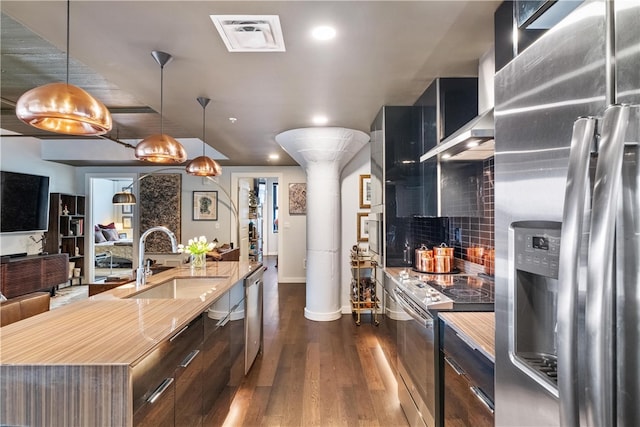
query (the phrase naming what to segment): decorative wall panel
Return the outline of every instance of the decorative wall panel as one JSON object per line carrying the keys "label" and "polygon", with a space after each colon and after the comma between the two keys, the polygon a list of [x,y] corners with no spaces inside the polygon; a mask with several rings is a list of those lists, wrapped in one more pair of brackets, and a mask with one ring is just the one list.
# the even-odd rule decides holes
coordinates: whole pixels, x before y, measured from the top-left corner
{"label": "decorative wall panel", "polygon": [[[139,199],[140,211],[140,234],[153,226],[165,226],[175,233],[177,240],[181,242],[181,174],[155,174],[146,177],[140,181],[140,195]],[[172,253],[170,239],[163,233],[156,232],[149,235],[146,240],[146,253]]]}

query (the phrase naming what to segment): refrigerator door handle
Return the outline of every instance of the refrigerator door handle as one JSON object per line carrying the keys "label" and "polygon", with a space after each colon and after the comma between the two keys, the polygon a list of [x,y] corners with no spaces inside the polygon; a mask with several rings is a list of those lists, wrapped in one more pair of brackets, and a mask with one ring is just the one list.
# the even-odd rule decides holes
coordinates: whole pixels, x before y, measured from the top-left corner
{"label": "refrigerator door handle", "polygon": [[599,155],[595,178],[593,197],[587,275],[586,318],[587,364],[588,368],[586,400],[586,424],[596,426],[614,426],[613,403],[615,358],[611,357],[615,344],[613,327],[614,323],[613,274],[612,264],[615,241],[615,224],[622,179],[622,164],[624,148],[624,139],[629,116],[629,106],[613,105],[605,111],[599,147]]}
{"label": "refrigerator door handle", "polygon": [[629,123],[625,140],[625,149],[622,170],[622,189],[618,206],[618,214],[616,224],[615,281],[616,279],[616,324],[617,408],[616,412],[617,426],[640,426],[640,408],[637,401],[640,394],[640,359],[637,354],[640,341],[640,268],[640,197],[640,105],[633,105],[630,110]]}
{"label": "refrigerator door handle", "polygon": [[586,117],[577,119],[574,124],[569,159],[562,224],[558,280],[563,285],[558,288],[557,320],[558,336],[557,342],[558,370],[558,387],[561,425],[569,427],[579,427],[578,370],[578,349],[577,345],[578,329],[578,281],[580,262],[580,251],[583,232],[585,201],[589,192],[589,165],[591,149],[594,144],[597,119],[592,117]]}

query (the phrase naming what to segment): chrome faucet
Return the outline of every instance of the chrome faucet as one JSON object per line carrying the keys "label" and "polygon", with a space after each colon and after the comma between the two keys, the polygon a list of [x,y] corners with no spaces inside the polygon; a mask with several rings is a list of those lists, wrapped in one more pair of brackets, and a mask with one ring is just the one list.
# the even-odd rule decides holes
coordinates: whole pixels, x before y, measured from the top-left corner
{"label": "chrome faucet", "polygon": [[172,251],[177,254],[178,250],[178,246],[177,239],[174,233],[166,227],[162,226],[157,226],[147,229],[141,236],[139,242],[139,249],[138,253],[139,257],[139,263],[136,272],[136,287],[138,287],[145,284],[146,276],[150,274],[150,269],[145,268],[144,258],[145,250],[145,242],[148,235],[156,231],[160,231],[166,234],[170,239],[172,247]]}

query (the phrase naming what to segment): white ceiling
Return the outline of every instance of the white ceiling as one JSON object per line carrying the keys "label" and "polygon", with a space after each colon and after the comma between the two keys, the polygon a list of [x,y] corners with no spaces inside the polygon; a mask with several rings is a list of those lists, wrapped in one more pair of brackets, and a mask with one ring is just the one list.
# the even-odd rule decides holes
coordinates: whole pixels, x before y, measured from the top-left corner
{"label": "white ceiling", "polygon": [[[176,138],[202,137],[202,110],[195,97],[204,96],[213,99],[206,112],[206,142],[225,156],[222,165],[296,165],[275,141],[276,134],[290,129],[313,126],[311,116],[321,113],[329,118],[328,126],[340,126],[367,131],[381,105],[412,105],[435,77],[477,76],[478,58],[493,44],[493,13],[501,1],[135,1],[75,0],[71,2],[70,48],[71,64],[69,82],[89,91],[112,111],[115,125],[110,137],[121,140],[137,140],[159,131],[158,114],[160,107],[160,68],[150,55],[152,50],[166,51],[175,57],[164,70],[164,104],[165,132]],[[28,88],[65,79],[66,1],[2,1],[1,39],[2,55],[2,128],[26,134],[43,135],[15,120],[10,105]],[[261,53],[229,53],[208,16],[212,14],[248,14],[279,15],[287,52]],[[319,44],[308,35],[313,25],[330,24],[337,28],[337,39]],[[267,160],[271,153],[280,153],[280,161]],[[103,149],[94,164],[105,164]],[[227,118],[238,118],[234,125]]]}

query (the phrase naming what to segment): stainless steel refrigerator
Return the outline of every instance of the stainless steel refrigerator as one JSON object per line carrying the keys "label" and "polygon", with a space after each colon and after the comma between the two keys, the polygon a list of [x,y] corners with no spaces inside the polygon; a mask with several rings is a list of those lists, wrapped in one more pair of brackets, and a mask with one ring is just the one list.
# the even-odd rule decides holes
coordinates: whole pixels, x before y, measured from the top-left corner
{"label": "stainless steel refrigerator", "polygon": [[496,258],[495,307],[496,315],[495,418],[497,426],[640,426],[640,201],[639,182],[640,96],[640,1],[634,0],[586,1],[498,72],[495,78],[495,232]]}

